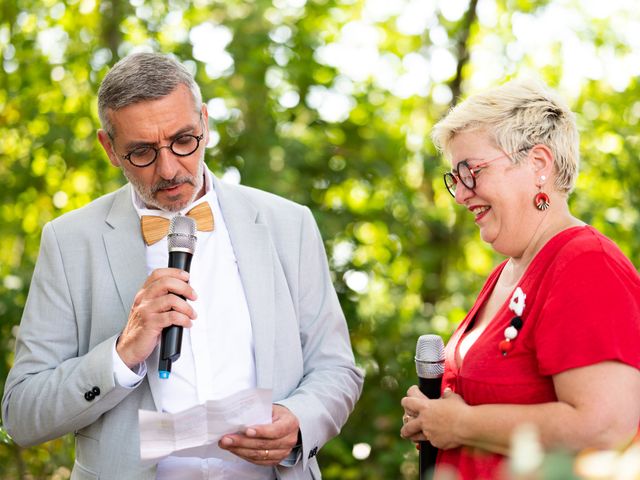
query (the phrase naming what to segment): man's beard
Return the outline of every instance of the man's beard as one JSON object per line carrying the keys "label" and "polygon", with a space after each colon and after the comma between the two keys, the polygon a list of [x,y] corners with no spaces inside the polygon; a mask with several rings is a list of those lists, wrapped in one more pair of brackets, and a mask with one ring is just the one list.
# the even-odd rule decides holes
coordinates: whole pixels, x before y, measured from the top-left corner
{"label": "man's beard", "polygon": [[[201,159],[198,165],[198,171],[195,177],[188,175],[177,177],[171,180],[162,180],[152,186],[146,186],[127,172],[124,168],[122,170],[125,176],[147,208],[156,208],[168,212],[177,212],[183,209],[192,203],[197,197],[203,187],[204,181],[204,159]],[[159,191],[167,188],[174,187],[184,183],[188,183],[194,187],[192,196],[184,201],[167,205],[162,204],[155,198],[155,194]]]}

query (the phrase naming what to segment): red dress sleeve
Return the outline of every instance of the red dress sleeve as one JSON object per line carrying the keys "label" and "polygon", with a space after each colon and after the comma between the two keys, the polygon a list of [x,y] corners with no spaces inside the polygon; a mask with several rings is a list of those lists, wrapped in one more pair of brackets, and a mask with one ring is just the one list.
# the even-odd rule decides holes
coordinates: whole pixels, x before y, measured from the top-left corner
{"label": "red dress sleeve", "polygon": [[637,271],[615,245],[603,236],[592,236],[585,241],[573,245],[557,258],[553,269],[548,272],[541,292],[546,299],[541,309],[535,334],[536,350],[540,373],[544,375],[553,375],[566,370],[609,360],[618,361],[640,369],[640,282]]}

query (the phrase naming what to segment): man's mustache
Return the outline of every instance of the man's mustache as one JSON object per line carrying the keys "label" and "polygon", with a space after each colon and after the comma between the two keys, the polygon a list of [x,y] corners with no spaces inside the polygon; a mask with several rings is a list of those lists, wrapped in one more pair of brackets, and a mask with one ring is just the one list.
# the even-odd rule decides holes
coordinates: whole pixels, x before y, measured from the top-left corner
{"label": "man's mustache", "polygon": [[184,183],[188,183],[195,187],[195,183],[193,178],[189,176],[190,177],[183,177],[170,180],[162,180],[154,185],[152,192],[154,194],[161,190],[175,187]]}

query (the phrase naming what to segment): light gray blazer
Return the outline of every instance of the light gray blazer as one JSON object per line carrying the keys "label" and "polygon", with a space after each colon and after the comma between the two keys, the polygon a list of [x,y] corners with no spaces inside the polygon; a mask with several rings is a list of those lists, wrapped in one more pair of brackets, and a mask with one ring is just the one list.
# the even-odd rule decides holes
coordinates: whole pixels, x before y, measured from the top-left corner
{"label": "light gray blazer", "polygon": [[[59,217],[44,227],[39,255],[17,339],[15,362],[7,378],[2,403],[3,422],[12,438],[22,446],[38,444],[74,431],[76,438],[76,457],[72,479],[155,479],[155,467],[141,468],[139,452],[138,409],[158,409],[158,379],[148,375],[138,387],[130,389],[115,385],[112,367],[112,350],[115,339],[123,329],[135,295],[146,279],[145,248],[141,235],[138,216],[132,204],[130,185],[104,196],[82,208]],[[215,188],[234,249],[249,308],[255,344],[257,386],[273,390],[273,402],[286,406],[298,417],[303,442],[301,459],[294,467],[276,467],[273,476],[284,480],[321,478],[315,454],[329,440],[340,432],[361,392],[363,380],[361,371],[355,366],[346,323],[331,281],[322,240],[309,209],[268,193],[246,187],[224,184],[214,178]],[[146,361],[157,366],[158,348]]]}

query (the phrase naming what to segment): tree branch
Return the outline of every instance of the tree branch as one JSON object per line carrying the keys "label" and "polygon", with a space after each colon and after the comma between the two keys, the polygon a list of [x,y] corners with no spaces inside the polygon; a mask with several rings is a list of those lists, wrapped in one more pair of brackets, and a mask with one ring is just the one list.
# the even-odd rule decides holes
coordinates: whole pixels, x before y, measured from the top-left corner
{"label": "tree branch", "polygon": [[462,71],[469,60],[469,41],[470,31],[477,18],[477,6],[478,0],[471,0],[467,11],[462,21],[461,33],[456,44],[456,49],[458,61],[456,71],[456,75],[450,84],[450,88],[452,93],[452,106],[457,103],[461,95]]}

